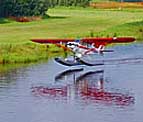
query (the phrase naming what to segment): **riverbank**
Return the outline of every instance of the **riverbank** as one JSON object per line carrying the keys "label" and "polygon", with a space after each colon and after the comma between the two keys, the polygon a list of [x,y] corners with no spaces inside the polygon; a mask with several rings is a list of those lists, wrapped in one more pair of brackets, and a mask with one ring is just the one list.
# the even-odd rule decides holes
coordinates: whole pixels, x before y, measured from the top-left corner
{"label": "riverbank", "polygon": [[7,64],[20,63],[25,63],[36,62],[42,60],[46,60],[50,58],[59,54],[59,52],[62,56],[63,50],[58,48],[53,45],[47,47],[46,45],[42,45],[30,43],[24,43],[22,44],[0,44],[0,54],[1,52],[0,59],[0,64],[5,64],[9,63]]}
{"label": "riverbank", "polygon": [[[60,8],[49,9],[48,14],[50,16],[42,20],[33,22],[23,23],[16,22],[8,19],[0,19],[0,54],[1,52],[0,59],[0,64],[7,63],[24,63],[33,62],[45,59],[48,59],[53,52],[57,52],[60,50],[54,46],[47,48],[47,46],[33,43],[29,40],[32,38],[79,38],[92,36],[98,37],[129,36],[135,37],[139,41],[143,40],[143,9],[126,9],[122,10],[116,9],[104,9],[82,8],[65,8],[60,7]],[[64,52],[61,49],[60,52]]]}

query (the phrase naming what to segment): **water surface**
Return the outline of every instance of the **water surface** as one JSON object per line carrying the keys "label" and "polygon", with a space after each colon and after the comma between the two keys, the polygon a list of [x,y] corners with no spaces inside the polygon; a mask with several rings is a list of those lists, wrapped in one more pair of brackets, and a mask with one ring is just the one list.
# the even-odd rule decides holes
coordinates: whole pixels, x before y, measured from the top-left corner
{"label": "water surface", "polygon": [[[143,118],[142,114],[143,112],[143,70],[143,53],[142,55],[143,48],[143,44],[130,44],[132,45],[120,46],[116,46],[112,47],[116,51],[112,54],[104,55],[104,59],[110,59],[114,60],[114,63],[111,61],[106,62],[106,65],[101,66],[89,67],[73,67],[71,68],[58,65],[55,61],[51,60],[44,63],[36,64],[31,66],[19,68],[14,68],[8,71],[0,73],[0,122],[91,122],[95,121],[102,122],[142,122]],[[127,59],[125,60],[115,60],[117,59]]]}

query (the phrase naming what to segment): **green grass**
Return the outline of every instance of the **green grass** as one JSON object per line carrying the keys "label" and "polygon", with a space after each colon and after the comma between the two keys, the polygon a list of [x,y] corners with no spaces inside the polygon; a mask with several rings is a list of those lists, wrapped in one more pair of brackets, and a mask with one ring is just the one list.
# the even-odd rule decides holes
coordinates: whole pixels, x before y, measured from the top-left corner
{"label": "green grass", "polygon": [[[139,41],[143,41],[143,21],[138,21],[136,22],[131,22],[120,25],[115,26],[110,28],[109,29],[104,31],[99,34],[99,36],[106,35],[110,36],[110,37],[115,35],[118,36],[124,36],[128,35],[132,36],[132,35]],[[123,30],[125,31],[122,31]]]}
{"label": "green grass", "polygon": [[[143,27],[143,10],[141,9],[127,9],[123,10],[113,9],[106,9],[106,10],[87,8],[68,8],[62,7],[64,8],[59,8],[49,9],[48,14],[51,17],[41,20],[42,21],[37,21],[26,23],[19,23],[11,20],[5,19],[0,19],[0,54],[1,52],[0,58],[0,62],[10,63],[11,62],[15,63],[18,62],[24,62],[35,61],[46,58],[48,57],[47,50],[50,50],[45,47],[45,46],[32,43],[30,40],[32,38],[79,38],[86,37],[90,36],[91,31],[95,36],[115,36],[113,35],[122,36],[132,36],[138,39],[139,40],[143,40],[143,31],[142,33]],[[55,52],[58,49],[54,47],[54,48],[50,49]]]}
{"label": "green grass", "polygon": [[40,60],[43,60],[48,59],[54,56],[54,55],[58,55],[55,53],[62,53],[62,50],[60,50],[56,47],[53,45],[52,45],[49,47],[48,47],[45,45],[34,44],[30,43],[25,43],[21,44],[17,43],[19,44],[0,44],[0,54],[1,52],[0,59],[0,64],[15,63],[25,63],[36,62]]}

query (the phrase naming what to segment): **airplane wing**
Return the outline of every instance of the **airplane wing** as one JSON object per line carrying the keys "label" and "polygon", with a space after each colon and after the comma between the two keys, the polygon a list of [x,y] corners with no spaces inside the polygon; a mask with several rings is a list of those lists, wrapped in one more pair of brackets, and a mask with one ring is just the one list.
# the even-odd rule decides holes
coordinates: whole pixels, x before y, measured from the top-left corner
{"label": "airplane wing", "polygon": [[54,44],[63,43],[74,42],[76,40],[74,39],[61,39],[55,38],[57,39],[31,39],[31,41],[38,43],[44,43],[47,44],[45,43]]}
{"label": "airplane wing", "polygon": [[[105,38],[106,37],[91,37],[89,38],[83,38],[78,40],[79,42],[81,42],[89,44],[94,44],[95,47],[100,47],[98,46],[102,45],[106,46],[107,44],[116,43],[127,43],[135,41],[135,38],[131,37],[112,37],[114,38],[109,37]],[[76,42],[77,40],[75,39],[69,38],[69,39],[67,38],[63,39],[57,38],[55,39],[31,39],[31,41],[39,43],[43,43],[47,44],[45,43],[54,44],[58,44],[56,43],[64,44],[70,42]]]}
{"label": "airplane wing", "polygon": [[135,40],[135,38],[131,37],[115,37],[111,38],[107,37],[108,38],[100,37],[101,38],[96,37],[92,38],[94,37],[90,38],[84,38],[80,40],[81,42],[90,44],[94,44],[95,47],[99,47],[101,45],[105,46],[109,44],[116,43],[125,43],[134,42]]}
{"label": "airplane wing", "polygon": [[31,39],[32,43],[33,42],[44,44],[54,44],[58,47],[62,48],[66,51],[72,51],[72,50],[64,45],[69,42],[73,42],[76,40],[74,39],[66,39],[68,38],[64,39],[60,39],[56,38],[57,39],[52,39],[48,38],[50,39]]}
{"label": "airplane wing", "polygon": [[[131,37],[106,37],[108,38],[104,37],[91,37],[89,38],[73,39],[71,38],[67,39],[69,38],[61,39],[60,38],[58,39],[59,38],[53,39],[31,39],[31,41],[44,44],[54,44],[59,47],[63,48],[66,52],[66,50],[72,51],[72,49],[68,48],[66,44],[69,42],[76,42],[80,44],[82,44],[77,47],[82,48],[83,48],[87,50],[87,52],[94,52],[95,50],[98,51],[99,49],[99,52],[103,51],[104,47],[109,44],[116,43],[127,43],[135,41],[135,38]],[[93,46],[89,48],[87,45]],[[86,46],[83,45],[87,44],[86,45]],[[95,49],[96,48],[98,49]],[[105,53],[105,50],[104,51]]]}

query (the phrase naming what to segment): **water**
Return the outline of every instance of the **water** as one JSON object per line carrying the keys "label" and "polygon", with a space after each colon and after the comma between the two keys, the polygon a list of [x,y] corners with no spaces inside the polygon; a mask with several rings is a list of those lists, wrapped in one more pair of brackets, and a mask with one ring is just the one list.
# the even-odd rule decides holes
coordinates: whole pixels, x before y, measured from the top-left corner
{"label": "water", "polygon": [[142,114],[143,112],[143,108],[142,104],[143,98],[143,53],[142,55],[143,48],[143,44],[131,44],[133,45],[122,46],[118,46],[112,47],[118,51],[113,54],[109,54],[105,59],[110,57],[119,59],[124,58],[131,58],[128,60],[124,60],[114,61],[114,63],[107,63],[106,65],[93,67],[79,67],[75,70],[76,67],[70,68],[59,65],[52,60],[47,62],[33,65],[26,67],[18,68],[14,68],[8,71],[0,73],[0,122],[91,122],[95,121],[100,122],[142,122],[143,118]]}

